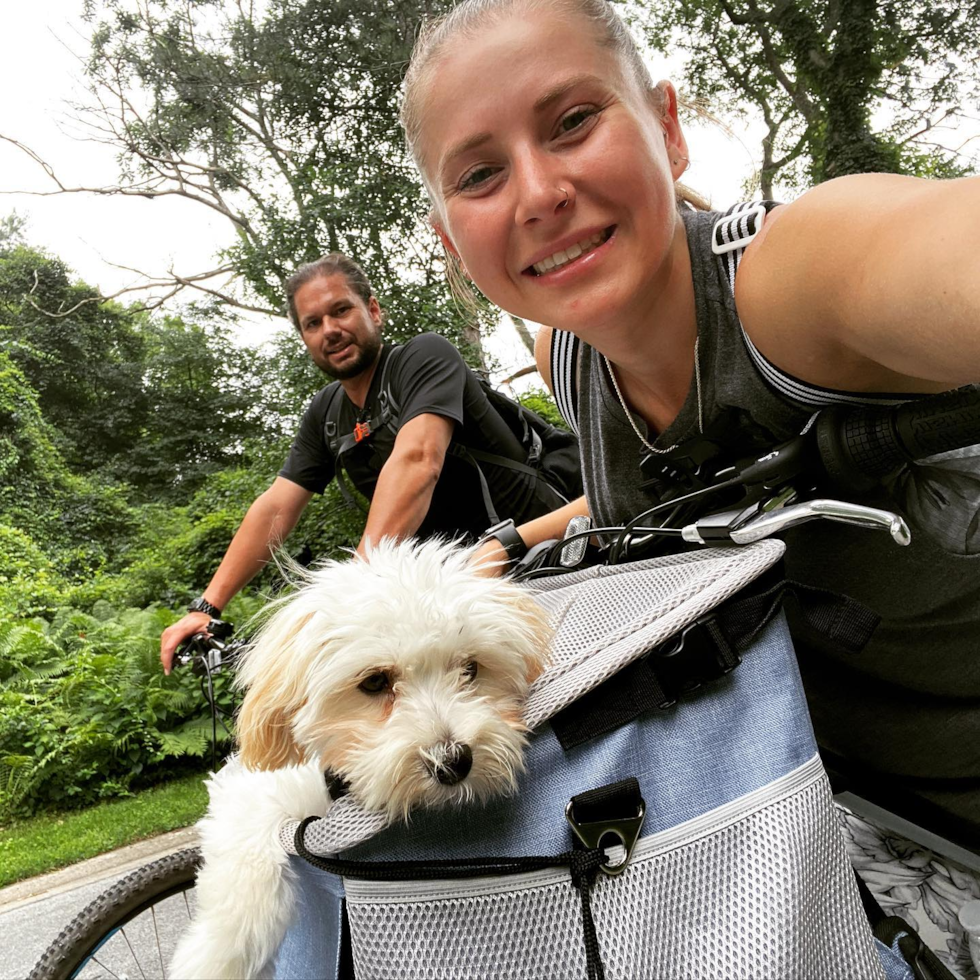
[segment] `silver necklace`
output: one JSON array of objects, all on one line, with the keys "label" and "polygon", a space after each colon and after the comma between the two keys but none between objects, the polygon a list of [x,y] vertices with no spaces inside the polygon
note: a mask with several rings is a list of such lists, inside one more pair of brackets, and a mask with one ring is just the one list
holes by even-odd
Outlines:
[{"label": "silver necklace", "polygon": [[[660,449],[651,444],[641,432],[632,413],[627,404],[619,386],[614,367],[604,353],[603,358],[607,370],[620,403],[633,430],[638,438],[646,449],[655,454],[663,455],[671,452],[676,449],[679,443],[674,444],[666,448]],[[699,353],[699,335],[695,342],[694,352],[695,358],[695,379],[699,432],[703,433],[703,417]]]}]

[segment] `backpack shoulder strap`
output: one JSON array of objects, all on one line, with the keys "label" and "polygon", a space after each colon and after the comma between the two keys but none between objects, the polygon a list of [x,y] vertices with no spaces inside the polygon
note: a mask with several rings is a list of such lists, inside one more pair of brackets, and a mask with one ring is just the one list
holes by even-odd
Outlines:
[{"label": "backpack shoulder strap", "polygon": [[339,382],[333,382],[330,387],[326,410],[324,414],[323,433],[324,442],[336,460],[341,439],[339,431],[339,423],[340,411],[342,402],[340,396],[342,389]]},{"label": "backpack shoulder strap", "polygon": [[[342,435],[338,433],[335,454],[338,460],[363,438],[383,426],[388,426],[392,432],[397,432],[400,407],[391,393],[388,381],[389,366],[394,356],[402,348],[396,345],[385,355],[381,368],[381,375],[378,388],[377,407],[374,415],[365,422],[359,422],[354,431]],[[339,399],[335,399],[337,405],[334,422],[339,419],[340,406]]]},{"label": "backpack shoulder strap", "polygon": [[550,360],[553,392],[560,413],[573,432],[578,436],[578,368],[580,356],[581,342],[573,333],[553,328],[551,340]]},{"label": "backpack shoulder strap", "polygon": [[398,426],[398,416],[400,412],[400,405],[391,391],[389,381],[390,366],[397,353],[403,349],[401,345],[395,345],[389,352],[382,365],[382,372],[379,387],[379,417],[383,417],[383,421],[396,430]]},{"label": "backpack shoulder strap", "polygon": [[339,421],[342,402],[341,398],[342,388],[339,382],[334,382],[330,392],[324,417],[323,434],[324,441],[334,460],[334,474],[342,499],[349,508],[356,511],[364,509],[356,499],[345,478],[343,470],[342,454],[344,450],[345,437],[339,432]]}]

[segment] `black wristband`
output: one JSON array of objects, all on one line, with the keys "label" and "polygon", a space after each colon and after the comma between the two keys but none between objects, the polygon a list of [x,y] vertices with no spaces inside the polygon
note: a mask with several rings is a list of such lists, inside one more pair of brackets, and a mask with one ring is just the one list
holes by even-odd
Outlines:
[{"label": "black wristband", "polygon": [[512,519],[507,519],[487,529],[481,538],[479,543],[483,543],[492,538],[497,540],[504,549],[510,561],[518,561],[528,553],[528,547],[519,533]]},{"label": "black wristband", "polygon": [[190,603],[187,608],[188,612],[202,612],[216,619],[220,618],[222,610],[206,600],[203,595]]}]

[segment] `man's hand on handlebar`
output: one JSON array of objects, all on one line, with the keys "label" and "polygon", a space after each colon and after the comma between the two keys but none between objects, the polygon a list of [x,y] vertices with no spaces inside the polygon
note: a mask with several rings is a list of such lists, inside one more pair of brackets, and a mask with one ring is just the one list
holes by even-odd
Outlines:
[{"label": "man's hand on handlebar", "polygon": [[211,618],[206,612],[191,612],[162,632],[161,639],[161,647],[160,658],[165,675],[169,675],[172,668],[175,653],[178,647],[196,634],[206,633]]}]

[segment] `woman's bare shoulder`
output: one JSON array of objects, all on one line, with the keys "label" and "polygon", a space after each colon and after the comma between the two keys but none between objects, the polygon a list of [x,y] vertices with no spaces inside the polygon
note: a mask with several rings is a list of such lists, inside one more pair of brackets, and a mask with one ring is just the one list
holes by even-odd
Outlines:
[{"label": "woman's bare shoulder", "polygon": [[[906,359],[890,357],[889,345],[898,345],[908,301],[908,283],[920,249],[941,249],[941,236],[924,217],[942,205],[950,193],[949,182],[929,181],[899,175],[873,174],[848,176],[821,184],[771,213],[760,234],[746,250],[736,281],[736,304],[744,327],[758,349],[783,370],[811,383],[836,388],[875,389],[902,384],[902,377],[916,377]],[[937,240],[929,247],[930,234]]]},{"label": "woman's bare shoulder", "polygon": [[553,328],[541,325],[538,330],[535,340],[534,355],[537,368],[548,390],[553,392],[550,357]]}]

